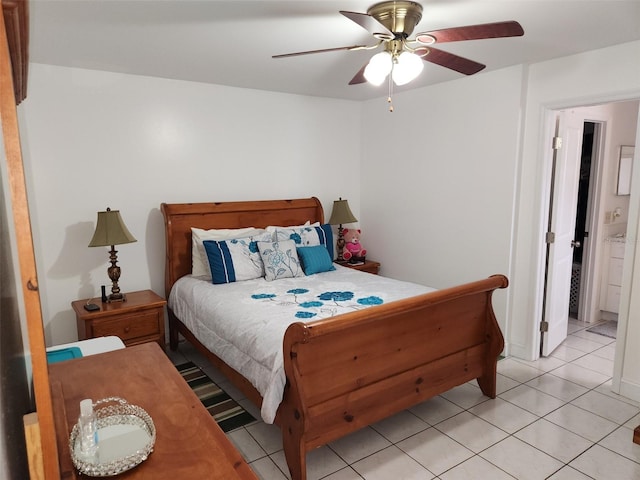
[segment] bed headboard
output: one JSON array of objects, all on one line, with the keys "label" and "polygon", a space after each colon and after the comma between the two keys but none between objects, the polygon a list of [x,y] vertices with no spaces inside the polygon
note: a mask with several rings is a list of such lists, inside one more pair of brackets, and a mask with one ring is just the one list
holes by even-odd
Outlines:
[{"label": "bed headboard", "polygon": [[302,225],[307,221],[324,223],[323,207],[317,197],[300,199],[204,203],[160,204],[165,223],[166,257],[165,262],[165,292],[167,298],[173,285],[180,277],[191,273],[192,264],[191,227],[206,229],[217,229],[251,227],[263,228],[269,225]]}]

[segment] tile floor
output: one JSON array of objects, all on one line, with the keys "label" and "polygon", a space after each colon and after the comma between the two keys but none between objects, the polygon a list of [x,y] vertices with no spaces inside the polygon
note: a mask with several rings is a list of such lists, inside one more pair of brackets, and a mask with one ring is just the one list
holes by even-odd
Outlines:
[{"label": "tile floor", "polygon": [[[307,458],[309,480],[499,480],[508,479],[531,480],[545,479],[560,480],[625,480],[640,479],[640,446],[632,443],[633,429],[640,424],[640,404],[611,393],[610,387],[616,340],[588,332],[581,322],[570,320],[568,339],[549,357],[530,362],[507,357],[498,363],[498,397],[492,400],[483,396],[475,382],[470,382],[394,416],[311,452]],[[259,477],[264,480],[289,480],[278,427],[258,421],[227,434]],[[191,359],[258,418],[260,413],[229,384],[221,374],[187,344],[183,342],[178,352],[171,353],[174,363]]]}]

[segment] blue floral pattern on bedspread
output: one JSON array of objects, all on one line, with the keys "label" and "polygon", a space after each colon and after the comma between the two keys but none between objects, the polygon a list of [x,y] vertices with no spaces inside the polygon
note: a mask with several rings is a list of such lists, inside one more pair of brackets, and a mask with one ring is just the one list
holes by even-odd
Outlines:
[{"label": "blue floral pattern on bedspread", "polygon": [[354,292],[348,291],[329,291],[323,292],[317,295],[304,288],[296,288],[288,290],[285,294],[279,296],[273,293],[256,293],[251,295],[252,299],[256,300],[274,302],[282,306],[290,306],[294,304],[305,310],[299,310],[293,315],[297,318],[302,319],[311,319],[315,317],[322,318],[332,316],[350,311],[360,310],[365,307],[384,304],[384,300],[377,296],[368,296],[355,299],[355,303],[352,301],[355,296]]}]

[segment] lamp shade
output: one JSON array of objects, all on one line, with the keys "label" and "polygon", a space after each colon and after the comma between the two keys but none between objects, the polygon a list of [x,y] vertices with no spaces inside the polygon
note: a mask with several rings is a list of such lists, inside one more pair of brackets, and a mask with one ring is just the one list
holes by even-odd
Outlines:
[{"label": "lamp shade", "polygon": [[117,245],[135,242],[137,241],[128,230],[121,217],[119,211],[113,211],[108,207],[106,211],[98,212],[96,230],[88,246],[95,247]]},{"label": "lamp shade", "polygon": [[363,75],[368,82],[376,86],[381,85],[392,69],[393,64],[391,54],[385,51],[383,51],[373,56],[365,68]]},{"label": "lamp shade", "polygon": [[398,57],[397,62],[394,66],[392,73],[392,78],[395,84],[399,86],[406,84],[413,80],[422,72],[424,64],[422,58],[415,54],[404,50]]},{"label": "lamp shade", "polygon": [[343,224],[357,222],[357,220],[353,214],[350,209],[347,200],[340,199],[335,202],[334,200],[332,213],[328,223],[334,225],[341,225]]}]

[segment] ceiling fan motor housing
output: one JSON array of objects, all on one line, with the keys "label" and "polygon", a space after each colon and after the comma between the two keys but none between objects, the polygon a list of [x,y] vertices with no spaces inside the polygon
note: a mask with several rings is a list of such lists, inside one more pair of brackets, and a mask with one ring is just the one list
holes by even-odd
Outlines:
[{"label": "ceiling fan motor housing", "polygon": [[390,31],[396,35],[396,38],[402,38],[406,39],[413,31],[422,18],[422,7],[419,3],[408,1],[386,1],[374,5],[369,8],[367,13],[373,17]]}]

